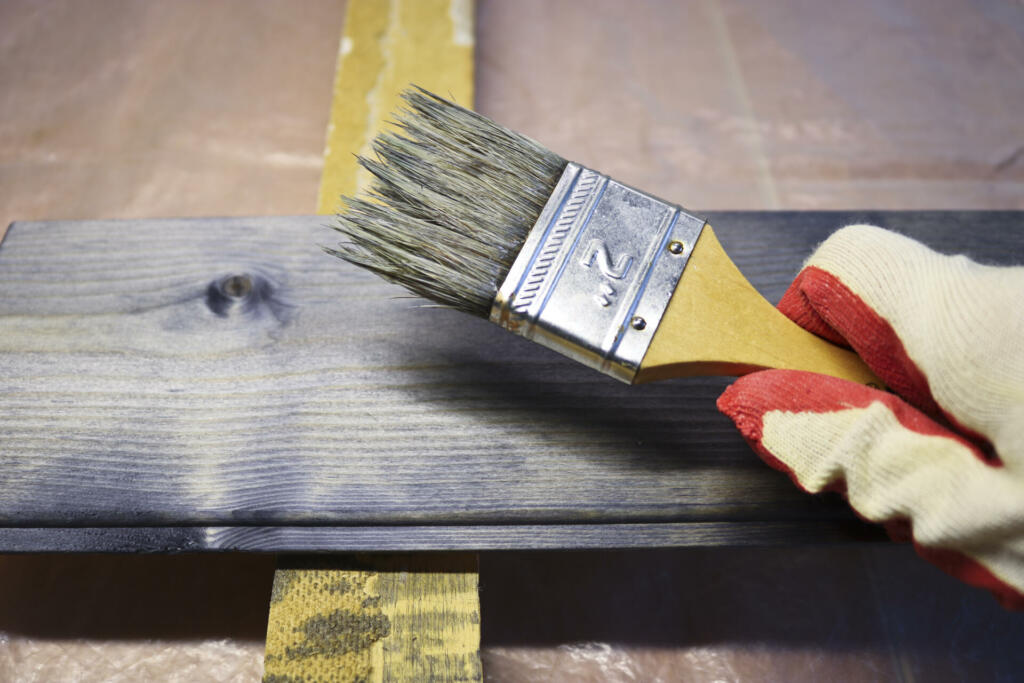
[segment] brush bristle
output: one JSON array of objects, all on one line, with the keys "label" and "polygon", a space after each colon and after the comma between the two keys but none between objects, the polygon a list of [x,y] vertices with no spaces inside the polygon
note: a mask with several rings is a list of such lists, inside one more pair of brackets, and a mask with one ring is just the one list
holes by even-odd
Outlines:
[{"label": "brush bristle", "polygon": [[417,87],[401,94],[407,107],[396,114],[397,131],[379,134],[371,146],[377,158],[359,157],[359,163],[375,177],[366,195],[343,200],[336,228],[348,239],[327,252],[371,270],[421,296],[441,304],[488,318],[493,298],[568,162],[539,144],[480,115]]}]

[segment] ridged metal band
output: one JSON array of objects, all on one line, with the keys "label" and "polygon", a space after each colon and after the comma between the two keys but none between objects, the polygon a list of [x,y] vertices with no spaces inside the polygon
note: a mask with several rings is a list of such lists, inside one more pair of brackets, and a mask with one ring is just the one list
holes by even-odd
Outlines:
[{"label": "ridged metal band", "polygon": [[625,382],[632,383],[705,222],[676,206],[617,182],[600,173],[570,162],[530,233],[492,304],[491,321]]}]

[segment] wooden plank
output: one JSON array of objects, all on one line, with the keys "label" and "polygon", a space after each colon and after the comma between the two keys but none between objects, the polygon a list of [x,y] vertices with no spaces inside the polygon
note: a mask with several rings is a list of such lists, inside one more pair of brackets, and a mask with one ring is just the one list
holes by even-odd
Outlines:
[{"label": "wooden plank", "polygon": [[623,524],[404,526],[367,526],[347,527],[313,526],[150,527],[86,527],[0,528],[0,546],[7,552],[81,552],[104,553],[133,552],[213,552],[228,551],[281,553],[451,551],[628,549],[678,547],[811,545],[887,540],[881,528],[854,519],[842,520],[695,522],[668,524],[627,523]]},{"label": "wooden plank", "polygon": [[[808,498],[758,462],[713,405],[726,380],[697,378],[629,389],[482,321],[399,298],[400,290],[318,252],[312,244],[330,240],[317,217],[18,223],[0,246],[0,521],[6,527],[187,526],[385,526],[522,525],[849,520],[841,502]],[[812,246],[839,225],[863,219],[901,229],[946,251],[964,251],[993,264],[1024,261],[1024,212],[756,213],[712,214],[724,246],[767,297],[777,299]],[[224,278],[245,274],[252,284],[248,294],[232,299]],[[508,535],[509,547],[542,547],[540,538]]]}]

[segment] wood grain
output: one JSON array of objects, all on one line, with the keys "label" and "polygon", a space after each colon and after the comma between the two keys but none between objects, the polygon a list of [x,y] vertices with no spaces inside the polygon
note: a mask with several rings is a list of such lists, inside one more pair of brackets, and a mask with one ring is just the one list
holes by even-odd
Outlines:
[{"label": "wood grain", "polygon": [[60,527],[0,528],[0,547],[11,553],[44,552],[74,552],[107,553],[144,552],[169,553],[215,551],[313,553],[334,551],[365,552],[487,550],[635,549],[698,546],[748,545],[763,546],[830,544],[857,541],[881,541],[887,538],[879,528],[855,520],[830,520],[659,523],[506,525],[360,526],[339,527],[325,526],[124,527]]},{"label": "wood grain", "polygon": [[[659,523],[850,522],[850,515],[838,500],[805,497],[782,476],[762,466],[713,405],[728,380],[702,377],[628,388],[481,321],[402,297],[401,291],[319,252],[314,245],[334,239],[319,217],[17,223],[0,247],[0,524],[6,527],[100,527],[389,526],[534,525]],[[948,252],[965,252],[990,263],[1024,261],[1024,212],[755,213],[710,215],[725,249],[763,294],[776,301],[813,245],[844,223],[867,221],[898,229]],[[542,534],[510,534],[507,547],[542,547]]]}]

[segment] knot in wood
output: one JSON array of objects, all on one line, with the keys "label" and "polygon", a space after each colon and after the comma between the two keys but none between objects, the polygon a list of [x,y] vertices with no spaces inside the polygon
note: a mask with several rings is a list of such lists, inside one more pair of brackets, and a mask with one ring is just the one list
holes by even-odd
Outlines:
[{"label": "knot in wood", "polygon": [[220,317],[244,316],[248,318],[258,318],[268,314],[280,322],[284,322],[287,316],[284,315],[288,306],[278,299],[275,286],[266,278],[259,274],[242,272],[225,275],[212,281],[207,287],[206,296],[206,304],[213,313]]},{"label": "knot in wood", "polygon": [[248,295],[252,290],[252,278],[246,274],[239,274],[226,277],[221,280],[219,286],[220,290],[225,296],[235,299],[241,299]]}]

